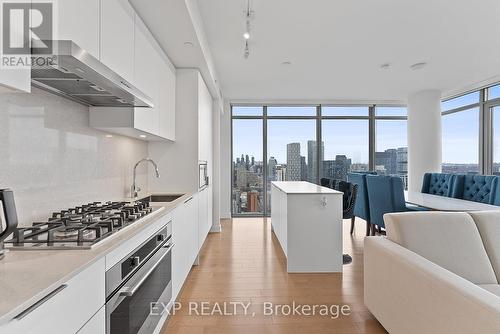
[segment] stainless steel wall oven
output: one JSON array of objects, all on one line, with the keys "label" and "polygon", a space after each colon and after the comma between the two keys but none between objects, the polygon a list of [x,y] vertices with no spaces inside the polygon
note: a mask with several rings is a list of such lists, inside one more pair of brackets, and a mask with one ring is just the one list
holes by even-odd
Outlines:
[{"label": "stainless steel wall oven", "polygon": [[106,272],[106,318],[107,334],[141,334],[152,333],[162,317],[155,314],[150,314],[151,303],[168,303],[172,296],[172,268],[171,264],[172,258],[171,252],[173,247],[171,235],[171,222],[167,225]]}]

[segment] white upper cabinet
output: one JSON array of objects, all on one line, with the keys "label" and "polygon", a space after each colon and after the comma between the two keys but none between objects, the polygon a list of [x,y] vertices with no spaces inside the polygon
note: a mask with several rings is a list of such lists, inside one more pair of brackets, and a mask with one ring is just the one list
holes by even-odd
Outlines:
[{"label": "white upper cabinet", "polygon": [[134,48],[135,52],[134,67],[134,85],[153,100],[154,107],[150,108],[135,108],[134,117],[134,125],[136,128],[151,134],[159,134],[160,129],[159,122],[159,113],[160,109],[159,100],[159,77],[158,72],[161,61],[160,56],[154,47],[155,41],[146,26],[140,18],[136,15],[135,22],[135,39]]},{"label": "white upper cabinet", "polygon": [[8,93],[17,91],[31,93],[31,71],[28,69],[0,69],[0,93]]},{"label": "white upper cabinet", "polygon": [[[99,60],[99,24],[100,0],[58,0],[54,6],[57,16],[55,21],[57,25],[54,30],[55,35],[53,39],[62,40],[71,40],[93,56]],[[105,0],[104,3],[110,0]]]},{"label": "white upper cabinet", "polygon": [[210,160],[210,155],[211,151],[210,147],[212,140],[211,138],[212,134],[212,103],[213,103],[211,95],[201,75],[198,75],[198,134],[198,148],[199,160],[208,161]]},{"label": "white upper cabinet", "polygon": [[161,137],[174,141],[175,139],[175,126],[176,92],[176,78],[175,69],[167,57],[164,54],[161,58],[161,64],[158,70],[159,78],[159,104],[160,110],[159,129]]},{"label": "white upper cabinet", "polygon": [[130,3],[126,0],[101,0],[100,48],[100,59],[102,62],[129,82],[133,82],[134,70],[134,17],[135,13]]},{"label": "white upper cabinet", "polygon": [[[154,106],[150,108],[114,108],[104,107],[90,108],[90,123],[92,127],[106,131],[150,141],[175,140],[175,102],[176,80],[175,69],[141,18],[134,12],[133,27],[133,46],[132,55],[128,58],[132,60],[133,70],[132,78],[127,80],[152,99]],[[112,0],[116,5],[121,1]],[[105,53],[103,48],[101,54]],[[106,64],[112,68],[111,64]]]}]

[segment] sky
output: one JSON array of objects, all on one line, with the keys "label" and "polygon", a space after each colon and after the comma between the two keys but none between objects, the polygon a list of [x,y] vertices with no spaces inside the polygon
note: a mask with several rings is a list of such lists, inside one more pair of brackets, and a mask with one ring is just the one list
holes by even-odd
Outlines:
[{"label": "sky", "polygon": [[[478,163],[479,117],[479,108],[474,108],[469,110],[444,116],[442,120],[443,148],[443,162],[450,163]],[[368,163],[368,120],[322,120],[322,138],[325,144],[325,160],[334,159],[336,154],[345,154],[356,163]],[[273,156],[281,163],[286,163],[286,144],[298,141],[301,145],[301,155],[307,156],[307,141],[316,139],[316,129],[315,120],[297,120],[269,119],[268,124],[268,157]],[[254,156],[257,161],[262,161],[262,142],[263,120],[233,120],[233,158],[240,157],[242,153]],[[394,120],[376,120],[376,151],[383,151],[390,148],[406,147],[406,121]],[[315,107],[268,107],[269,116],[300,115],[314,116],[316,112]],[[447,110],[479,102],[479,92],[474,92],[442,103],[442,111]],[[321,112],[325,115],[352,115],[356,116],[367,115],[367,107],[352,108],[332,107],[324,107]],[[233,107],[233,115],[262,115],[262,107]],[[498,135],[494,137],[494,162],[500,162],[500,130],[498,130]],[[398,114],[405,108],[377,108],[377,115],[389,115]],[[500,112],[500,106],[493,112],[494,129],[500,129]],[[490,99],[500,97],[500,85],[492,88],[489,92]]]}]

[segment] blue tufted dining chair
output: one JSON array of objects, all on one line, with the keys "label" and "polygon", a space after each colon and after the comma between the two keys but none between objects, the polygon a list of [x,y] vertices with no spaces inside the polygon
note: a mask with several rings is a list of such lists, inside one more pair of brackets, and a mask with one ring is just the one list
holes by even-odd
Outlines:
[{"label": "blue tufted dining chair", "polygon": [[458,190],[461,199],[483,203],[495,205],[500,205],[500,190],[499,179],[497,176],[487,175],[467,174],[463,175],[464,179]]},{"label": "blue tufted dining chair", "polygon": [[[366,175],[366,181],[368,193],[371,223],[380,230],[385,227],[383,216],[387,213],[414,211],[426,211],[426,209],[416,206],[407,206],[405,201],[404,192],[404,187],[402,179],[396,176],[382,176]],[[372,233],[373,235],[376,229],[372,228]]]},{"label": "blue tufted dining chair", "polygon": [[424,175],[422,187],[421,192],[441,196],[458,198],[460,195],[457,190],[456,183],[457,178],[462,178],[462,175],[458,175],[442,173],[425,173]]},{"label": "blue tufted dining chair", "polygon": [[354,184],[358,185],[357,193],[357,197],[354,208],[354,213],[351,219],[351,234],[354,232],[355,218],[358,217],[366,221],[366,236],[370,235],[371,227],[370,213],[366,183],[366,173],[348,173],[348,181]]}]

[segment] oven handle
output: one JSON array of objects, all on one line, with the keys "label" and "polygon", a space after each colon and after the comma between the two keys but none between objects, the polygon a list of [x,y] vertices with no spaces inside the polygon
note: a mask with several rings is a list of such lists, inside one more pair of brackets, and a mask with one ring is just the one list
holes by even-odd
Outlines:
[{"label": "oven handle", "polygon": [[135,293],[141,286],[145,281],[153,272],[158,266],[161,262],[168,254],[172,249],[175,246],[172,242],[165,247],[162,248],[168,248],[168,249],[158,260],[142,277],[134,286],[130,287],[125,286],[119,291],[119,295],[129,297],[134,295]]}]

